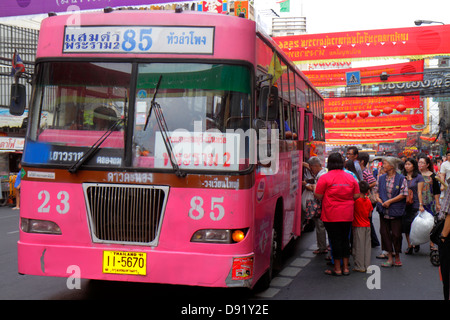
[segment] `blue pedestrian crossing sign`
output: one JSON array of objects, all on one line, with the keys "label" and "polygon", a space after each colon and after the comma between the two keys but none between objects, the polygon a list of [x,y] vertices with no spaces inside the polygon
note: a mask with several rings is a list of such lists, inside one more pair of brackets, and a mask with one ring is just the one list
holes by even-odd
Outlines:
[{"label": "blue pedestrian crossing sign", "polygon": [[350,72],[346,72],[346,80],[347,86],[357,85],[361,85],[361,82],[360,71],[354,71]]}]

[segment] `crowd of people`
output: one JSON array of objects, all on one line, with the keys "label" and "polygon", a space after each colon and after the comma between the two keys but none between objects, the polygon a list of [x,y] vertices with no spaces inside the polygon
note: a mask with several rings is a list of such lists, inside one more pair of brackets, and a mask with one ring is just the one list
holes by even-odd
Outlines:
[{"label": "crowd of people", "polygon": [[[308,178],[303,181],[305,193],[310,193],[304,205],[308,218],[314,221],[316,232],[318,249],[313,253],[318,254],[330,254],[327,258],[332,268],[325,270],[325,274],[336,276],[350,275],[350,257],[353,257],[352,272],[365,272],[372,263],[371,256],[372,249],[381,245],[381,253],[375,257],[382,260],[380,266],[386,268],[403,266],[402,253],[409,255],[419,252],[421,246],[412,242],[410,238],[411,226],[415,218],[422,212],[426,211],[433,215],[436,221],[445,220],[437,247],[430,241],[430,251],[439,250],[440,266],[443,283],[444,299],[449,300],[450,266],[450,189],[446,186],[450,183],[450,150],[446,156],[446,161],[442,163],[437,158],[433,159],[423,153],[411,158],[400,158],[389,156],[381,158],[382,166],[371,169],[369,154],[360,151],[354,146],[348,148],[345,156],[339,153],[329,153],[326,169],[322,167],[319,157],[312,157],[304,165]],[[372,214],[379,214],[379,240],[372,222]],[[403,234],[404,233],[407,247],[403,248]]]}]

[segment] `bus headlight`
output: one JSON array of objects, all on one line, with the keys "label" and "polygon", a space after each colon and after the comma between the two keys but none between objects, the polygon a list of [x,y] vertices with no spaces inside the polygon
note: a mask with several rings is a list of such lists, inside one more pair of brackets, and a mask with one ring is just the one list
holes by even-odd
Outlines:
[{"label": "bus headlight", "polygon": [[248,228],[246,229],[232,229],[234,230],[226,229],[204,229],[196,231],[192,237],[190,242],[214,243],[223,243],[228,244],[240,242],[244,239],[247,232]]},{"label": "bus headlight", "polygon": [[61,230],[59,226],[55,223],[51,221],[43,220],[29,219],[25,218],[21,218],[21,229],[23,232],[30,233],[49,234],[62,235]]}]

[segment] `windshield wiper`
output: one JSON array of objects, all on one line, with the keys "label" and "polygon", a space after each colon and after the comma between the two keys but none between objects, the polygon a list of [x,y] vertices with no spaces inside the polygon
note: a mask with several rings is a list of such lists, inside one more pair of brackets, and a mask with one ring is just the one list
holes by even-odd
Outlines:
[{"label": "windshield wiper", "polygon": [[156,86],[154,94],[151,101],[151,106],[149,110],[149,112],[147,116],[144,128],[144,131],[146,131],[147,126],[149,122],[149,120],[151,116],[152,111],[156,96],[159,89],[162,78],[162,75],[160,75],[158,82]]},{"label": "windshield wiper", "polygon": [[111,134],[120,124],[122,122],[124,122],[124,118],[120,118],[96,141],[80,159],[71,166],[68,170],[71,173],[76,173],[80,167],[94,155],[102,144]]},{"label": "windshield wiper", "polygon": [[168,129],[167,123],[166,123],[161,106],[155,101],[156,95],[158,91],[161,82],[162,76],[161,74],[160,76],[151,102],[151,106],[146,121],[144,128],[144,132],[146,129],[153,109],[155,109],[155,117],[157,121],[162,137],[165,146],[168,154],[169,155],[169,159],[177,177],[185,177],[186,173],[181,170],[174,155],[173,151],[173,147],[169,138]]}]

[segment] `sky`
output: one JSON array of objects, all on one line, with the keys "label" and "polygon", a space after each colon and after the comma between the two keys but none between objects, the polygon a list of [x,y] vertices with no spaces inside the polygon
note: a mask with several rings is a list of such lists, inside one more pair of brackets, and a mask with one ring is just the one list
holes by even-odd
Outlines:
[{"label": "sky", "polygon": [[[414,27],[414,21],[420,19],[438,21],[445,23],[450,23],[450,0],[290,0],[291,13],[278,13],[282,16],[305,16],[307,20],[307,33],[325,33],[347,31],[391,28]],[[265,9],[269,8],[279,12],[280,5],[276,3],[281,0],[254,0],[256,9]],[[30,21],[33,17],[28,16],[28,21],[26,27],[38,28],[41,18],[38,18],[36,22]],[[2,18],[0,22],[7,20],[21,19],[15,18]],[[39,0],[42,1],[56,1],[54,0]]]},{"label": "sky", "polygon": [[[414,20],[429,20],[442,22],[446,24],[450,23],[450,0],[340,0],[290,0],[291,9],[289,14],[280,12],[280,16],[305,16],[307,23],[307,33],[326,33],[348,31],[392,28],[414,27]],[[279,13],[280,4],[275,3],[281,0],[255,0],[255,7],[260,8],[270,8]]]}]

